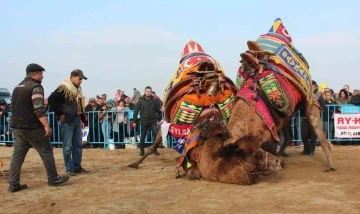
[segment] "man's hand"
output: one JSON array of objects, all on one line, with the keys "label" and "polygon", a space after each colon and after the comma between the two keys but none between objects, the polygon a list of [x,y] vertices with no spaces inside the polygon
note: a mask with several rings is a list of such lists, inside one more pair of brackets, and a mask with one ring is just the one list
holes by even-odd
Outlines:
[{"label": "man's hand", "polygon": [[46,127],[45,128],[45,133],[46,131],[45,136],[46,137],[51,137],[52,135],[52,129],[48,126]]},{"label": "man's hand", "polygon": [[133,123],[133,127],[136,127],[136,123],[134,121]]},{"label": "man's hand", "polygon": [[61,115],[60,118],[60,120],[61,122],[65,122],[65,115]]}]

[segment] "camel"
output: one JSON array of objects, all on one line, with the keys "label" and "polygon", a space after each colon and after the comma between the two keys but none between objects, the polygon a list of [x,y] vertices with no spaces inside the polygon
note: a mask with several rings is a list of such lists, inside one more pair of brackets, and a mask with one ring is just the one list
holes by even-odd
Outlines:
[{"label": "camel", "polygon": [[327,158],[327,165],[325,172],[336,171],[332,160],[331,151],[331,145],[326,139],[322,130],[320,115],[321,108],[314,96],[313,90],[311,86],[311,78],[309,70],[309,66],[303,55],[293,46],[291,38],[283,24],[281,19],[276,19],[273,26],[267,34],[261,35],[257,41],[248,41],[248,50],[240,55],[242,63],[237,74],[237,97],[231,112],[231,117],[228,124],[229,137],[223,141],[223,146],[227,146],[235,144],[242,138],[250,136],[259,136],[260,140],[252,143],[255,148],[261,148],[265,142],[278,142],[279,138],[277,133],[282,129],[286,140],[277,155],[283,154],[286,148],[291,142],[289,131],[289,121],[299,109],[304,111],[307,118],[314,129],[321,144],[322,149]]},{"label": "camel", "polygon": [[[179,159],[176,169],[178,178],[180,173],[179,168],[182,166],[189,179],[198,179],[203,178],[212,181],[217,181],[226,183],[243,184],[252,184],[259,173],[264,172],[276,172],[281,169],[280,160],[273,155],[260,149],[247,149],[246,153],[242,148],[246,147],[246,143],[240,147],[236,146],[217,150],[218,143],[228,136],[226,125],[229,118],[234,96],[236,91],[234,83],[228,78],[227,78],[216,60],[205,53],[200,45],[191,40],[184,48],[183,55],[178,69],[166,90],[164,102],[165,121],[175,124],[194,124],[193,129],[186,142],[184,151]],[[155,151],[161,141],[161,131],[159,131],[154,141],[154,145],[148,148],[145,154],[137,161],[128,166],[132,168],[138,169],[141,162]]]}]

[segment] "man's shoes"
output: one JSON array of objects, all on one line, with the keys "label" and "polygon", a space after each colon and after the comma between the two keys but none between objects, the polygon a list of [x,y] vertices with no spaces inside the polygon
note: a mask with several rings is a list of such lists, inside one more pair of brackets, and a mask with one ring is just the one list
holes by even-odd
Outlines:
[{"label": "man's shoes", "polygon": [[310,149],[309,152],[309,156],[314,156],[314,149]]},{"label": "man's shoes", "polygon": [[152,153],[156,156],[159,156],[161,154],[156,150]]},{"label": "man's shoes", "polygon": [[21,184],[17,185],[10,185],[8,189],[8,192],[11,193],[17,192],[28,188],[29,187],[25,184],[21,185]]},{"label": "man's shoes", "polygon": [[144,151],[140,151],[139,156],[144,156]]},{"label": "man's shoes", "polygon": [[74,173],[87,173],[90,171],[88,171],[83,168],[79,168],[79,169],[74,170]]},{"label": "man's shoes", "polygon": [[67,171],[66,173],[69,177],[77,175],[72,171]]},{"label": "man's shoes", "polygon": [[54,179],[52,179],[48,181],[48,185],[51,186],[58,186],[65,183],[69,180],[69,176],[68,175],[60,176],[59,175]]}]

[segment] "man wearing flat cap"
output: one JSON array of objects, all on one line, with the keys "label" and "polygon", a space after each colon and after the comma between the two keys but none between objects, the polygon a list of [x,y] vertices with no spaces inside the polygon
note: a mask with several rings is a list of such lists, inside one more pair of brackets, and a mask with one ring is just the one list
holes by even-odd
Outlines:
[{"label": "man wearing flat cap", "polygon": [[67,175],[63,176],[58,176],[53,153],[53,149],[49,138],[52,134],[52,131],[48,123],[44,103],[44,90],[41,84],[42,83],[44,68],[37,64],[32,63],[27,66],[26,71],[27,75],[24,80],[15,87],[12,94],[12,102],[11,106],[12,116],[10,124],[12,130],[14,141],[14,152],[11,160],[9,172],[9,181],[10,185],[8,191],[10,193],[16,192],[27,188],[26,184],[20,184],[20,171],[26,155],[31,146],[39,153],[45,167],[47,173],[49,186],[56,186],[67,182],[69,178]]},{"label": "man wearing flat cap", "polygon": [[66,78],[55,90],[49,97],[48,101],[52,109],[61,122],[61,128],[63,147],[63,154],[66,171],[69,176],[73,176],[79,173],[88,172],[81,166],[83,148],[82,141],[81,121],[85,122],[85,100],[83,99],[81,86],[82,80],[88,80],[80,69],[76,69],[71,72],[70,77]]}]

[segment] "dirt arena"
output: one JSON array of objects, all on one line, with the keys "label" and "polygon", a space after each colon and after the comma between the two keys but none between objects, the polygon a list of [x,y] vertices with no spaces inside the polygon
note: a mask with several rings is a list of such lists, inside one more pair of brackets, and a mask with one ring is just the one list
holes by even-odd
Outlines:
[{"label": "dirt arena", "polygon": [[[4,177],[0,175],[0,213],[74,213],[78,214],[83,213],[338,213],[360,213],[360,147],[351,146],[341,147],[333,146],[333,158],[338,171],[325,174],[325,157],[318,147],[314,157],[301,156],[302,147],[292,147],[287,149],[291,157],[285,158],[287,166],[280,173],[261,178],[258,184],[250,186],[241,186],[203,181],[190,181],[185,178],[174,179],[177,152],[169,149],[160,150],[161,156],[157,157],[152,155],[140,165],[140,169],[131,169],[126,166],[138,158],[138,150],[133,149],[119,150],[85,149],[83,156],[83,167],[89,170],[89,174],[83,174],[72,177],[66,186],[60,187],[51,187],[47,186],[45,171],[40,158],[34,150],[30,150],[23,166],[21,181],[30,187],[26,190],[12,194],[7,193],[8,184]],[[0,157],[4,163],[4,168],[8,169],[13,148],[0,147]],[[59,173],[64,173],[62,154],[62,149],[53,149]]]}]

